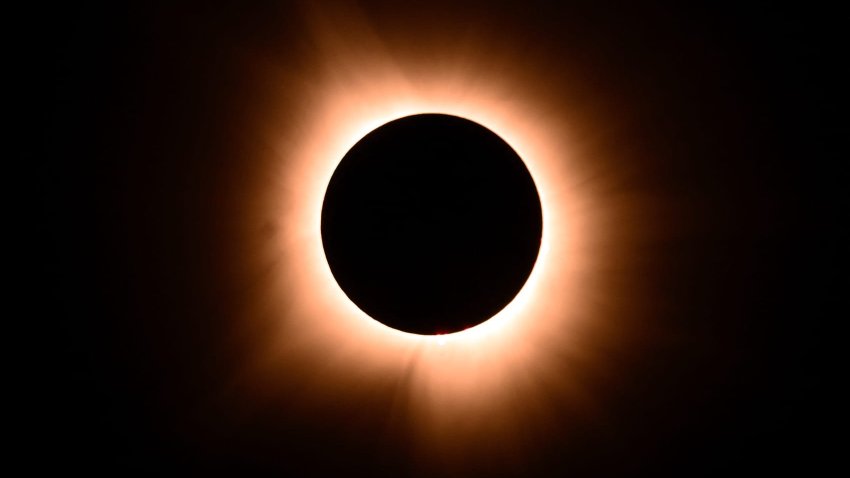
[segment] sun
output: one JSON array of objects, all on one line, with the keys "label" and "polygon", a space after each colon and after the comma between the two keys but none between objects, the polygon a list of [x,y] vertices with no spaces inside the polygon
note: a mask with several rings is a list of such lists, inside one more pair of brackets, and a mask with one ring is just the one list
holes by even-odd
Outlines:
[{"label": "sun", "polygon": [[[561,185],[564,175],[561,144],[543,124],[537,124],[518,107],[498,101],[498,84],[479,85],[474,96],[441,85],[458,83],[457,72],[446,72],[447,78],[437,77],[413,90],[398,77],[379,71],[368,81],[329,89],[305,136],[305,141],[292,149],[290,160],[279,174],[287,181],[281,201],[281,223],[293,226],[291,231],[278,245],[287,267],[279,270],[289,287],[287,294],[293,301],[293,313],[311,318],[311,325],[329,340],[328,349],[341,335],[361,343],[367,355],[379,356],[397,350],[419,349],[437,368],[443,356],[475,349],[477,355],[494,355],[507,341],[515,351],[530,337],[552,326],[552,321],[568,320],[565,311],[575,307],[566,291],[571,289],[564,284],[570,280],[567,263],[581,261],[570,251],[578,232],[571,227],[568,191]],[[321,246],[320,228],[321,208],[326,187],[339,161],[354,144],[372,130],[395,119],[422,113],[437,113],[462,117],[482,125],[499,135],[524,159],[540,195],[544,226],[538,260],[526,284],[513,301],[493,318],[473,328],[438,337],[416,335],[392,329],[370,318],[350,302],[335,282]],[[505,353],[499,352],[495,363],[505,360]],[[457,373],[458,361],[454,361],[452,374]],[[365,83],[372,86],[358,89],[354,86]]]}]

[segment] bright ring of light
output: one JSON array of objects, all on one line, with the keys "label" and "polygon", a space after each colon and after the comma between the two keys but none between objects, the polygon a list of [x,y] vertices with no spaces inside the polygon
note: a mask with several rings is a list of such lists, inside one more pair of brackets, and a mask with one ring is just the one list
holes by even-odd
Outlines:
[{"label": "bright ring of light", "polygon": [[[463,62],[417,74],[414,82],[403,70],[422,66],[414,59],[400,66],[365,44],[358,54],[337,55],[334,50],[352,48],[328,30],[321,40],[328,62],[305,88],[297,125],[287,128],[290,134],[272,139],[275,154],[280,160],[264,208],[283,231],[263,246],[261,261],[271,265],[272,277],[259,308],[277,330],[270,344],[284,371],[289,364],[301,364],[291,375],[311,373],[302,380],[321,390],[303,391],[311,397],[368,384],[404,379],[414,400],[411,406],[423,426],[439,431],[463,413],[466,421],[534,397],[534,380],[549,373],[550,356],[564,357],[579,353],[581,338],[578,326],[586,322],[579,284],[592,265],[584,248],[592,241],[588,198],[577,194],[583,177],[570,174],[571,150],[567,115],[551,108],[549,98],[527,87],[535,82],[521,73],[509,74],[495,64],[492,71]],[[538,258],[526,284],[509,305],[490,319],[468,330],[441,336],[423,336],[398,331],[373,320],[354,305],[337,285],[324,254],[321,238],[321,212],[325,190],[336,167],[349,149],[367,133],[397,118],[422,113],[438,113],[462,117],[484,126],[504,139],[523,160],[537,187],[542,209],[543,230]]]},{"label": "bright ring of light", "polygon": [[[525,120],[522,113],[499,105],[483,91],[464,102],[440,90],[437,83],[432,94],[420,95],[393,94],[390,85],[370,91],[329,98],[327,107],[316,121],[316,132],[310,136],[312,141],[299,147],[295,158],[299,159],[287,176],[289,196],[282,223],[298,225],[295,234],[288,236],[283,249],[289,267],[288,282],[294,286],[293,295],[299,309],[326,333],[329,339],[341,333],[362,340],[362,346],[373,353],[384,348],[438,346],[442,349],[433,359],[438,360],[451,352],[443,347],[451,345],[453,351],[463,348],[498,349],[502,343],[510,341],[514,350],[522,336],[544,328],[554,314],[562,318],[569,298],[564,296],[566,276],[563,266],[568,259],[578,262],[570,253],[571,238],[567,214],[569,203],[565,189],[556,182],[562,174],[560,156],[562,152],[550,146],[544,127]],[[335,282],[321,246],[320,227],[321,208],[325,189],[338,162],[360,138],[381,125],[398,118],[418,113],[441,113],[463,117],[480,124],[500,135],[524,160],[540,194],[544,225],[539,256],[528,281],[513,301],[493,318],[471,329],[444,336],[422,336],[398,331],[373,320],[351,303]],[[553,310],[552,304],[564,301]]]}]

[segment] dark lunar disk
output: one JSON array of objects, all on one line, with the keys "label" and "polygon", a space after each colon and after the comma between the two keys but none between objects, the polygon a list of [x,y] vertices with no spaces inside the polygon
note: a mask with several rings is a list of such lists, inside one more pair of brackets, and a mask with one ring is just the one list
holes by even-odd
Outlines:
[{"label": "dark lunar disk", "polygon": [[367,315],[395,329],[418,334],[452,333],[477,325],[495,315],[515,297],[528,278],[538,254],[543,229],[540,199],[530,174],[516,152],[497,135],[473,121],[442,114],[420,114],[392,121],[367,134],[345,155],[330,180],[323,203],[321,228],[324,250],[333,275],[345,294]]}]

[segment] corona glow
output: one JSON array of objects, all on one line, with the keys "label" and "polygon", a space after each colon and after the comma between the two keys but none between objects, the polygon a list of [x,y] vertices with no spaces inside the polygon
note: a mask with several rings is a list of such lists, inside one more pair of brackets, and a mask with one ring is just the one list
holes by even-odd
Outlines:
[{"label": "corona glow", "polygon": [[[587,306],[593,295],[588,282],[599,256],[591,250],[602,229],[593,212],[600,207],[583,164],[588,161],[582,144],[574,142],[571,113],[550,98],[544,72],[510,49],[495,58],[484,48],[436,48],[436,55],[417,54],[416,44],[407,44],[412,51],[392,51],[352,11],[342,15],[312,12],[306,15],[311,26],[311,67],[297,74],[271,64],[268,68],[279,85],[280,101],[300,106],[272,112],[264,130],[268,150],[267,167],[258,171],[252,210],[241,222],[248,246],[241,259],[258,278],[242,313],[244,326],[262,331],[257,356],[249,374],[257,383],[252,387],[272,401],[278,387],[286,388],[288,406],[321,407],[335,396],[353,400],[371,390],[392,387],[400,398],[392,415],[417,427],[416,440],[428,449],[454,454],[462,442],[488,430],[493,440],[517,440],[515,433],[533,419],[545,421],[547,396],[570,396],[576,408],[588,405],[581,387],[572,377],[560,375],[564,361],[575,361],[577,369],[593,352],[586,339],[588,331],[601,329]],[[323,252],[320,225],[321,210],[326,187],[339,161],[358,140],[379,126],[401,117],[424,113],[441,113],[469,119],[498,134],[521,156],[537,187],[543,213],[543,231],[539,255],[529,279],[514,300],[491,319],[461,332],[435,336],[416,335],[392,329],[367,316],[350,301],[335,282]],[[276,233],[260,237],[257,231],[271,222]]]}]

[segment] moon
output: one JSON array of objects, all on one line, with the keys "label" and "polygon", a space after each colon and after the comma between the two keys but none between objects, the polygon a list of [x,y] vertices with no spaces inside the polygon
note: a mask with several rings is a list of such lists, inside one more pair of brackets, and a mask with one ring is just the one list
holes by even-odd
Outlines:
[{"label": "moon", "polygon": [[366,135],[345,155],[332,176],[325,195],[322,212],[322,240],[326,257],[335,279],[348,298],[373,319],[400,331],[425,335],[445,334],[464,330],[484,322],[509,304],[526,282],[534,266],[540,248],[542,231],[542,209],[533,179],[518,154],[498,135],[473,121],[446,114],[418,114],[391,121]]}]

